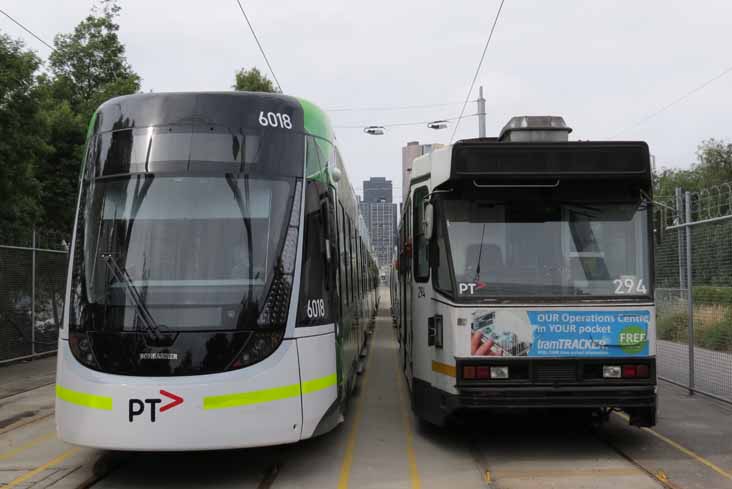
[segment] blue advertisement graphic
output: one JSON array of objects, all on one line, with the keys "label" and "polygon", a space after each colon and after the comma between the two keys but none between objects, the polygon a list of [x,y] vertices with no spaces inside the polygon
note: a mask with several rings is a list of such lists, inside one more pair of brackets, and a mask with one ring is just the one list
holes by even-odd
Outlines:
[{"label": "blue advertisement graphic", "polygon": [[649,310],[574,311],[540,310],[527,312],[532,331],[532,343],[528,355],[533,356],[645,356],[649,354],[648,330],[651,315]]}]

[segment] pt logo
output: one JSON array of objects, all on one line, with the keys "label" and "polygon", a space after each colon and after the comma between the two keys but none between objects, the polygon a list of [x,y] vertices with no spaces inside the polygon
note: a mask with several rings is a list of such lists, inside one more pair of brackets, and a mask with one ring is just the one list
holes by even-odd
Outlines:
[{"label": "pt logo", "polygon": [[[159,398],[144,399],[130,398],[129,401],[129,422],[133,422],[135,417],[143,414],[146,409],[146,404],[149,405],[150,417],[151,422],[156,422],[156,406],[164,401]],[[162,389],[158,392],[162,395],[172,400],[168,403],[159,407],[159,412],[161,413],[173,408],[183,403],[185,399],[181,397]]]},{"label": "pt logo", "polygon": [[459,283],[459,293],[463,294],[467,292],[471,295],[475,294],[475,290],[479,290],[484,288],[488,285],[482,281],[478,281],[474,283]]}]

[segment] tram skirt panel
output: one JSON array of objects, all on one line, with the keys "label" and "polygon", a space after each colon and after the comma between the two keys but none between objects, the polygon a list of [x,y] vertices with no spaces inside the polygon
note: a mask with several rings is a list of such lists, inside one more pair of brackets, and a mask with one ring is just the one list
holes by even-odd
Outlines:
[{"label": "tram skirt panel", "polygon": [[297,339],[302,381],[302,395],[303,419],[302,438],[309,438],[323,433],[330,430],[342,420],[340,411],[336,405],[337,397],[337,374],[335,342],[335,333],[330,333],[324,335],[314,336]]},{"label": "tram skirt panel", "polygon": [[60,373],[57,385],[56,414],[57,430],[60,438],[71,444],[117,450],[187,450],[220,449],[272,445],[293,442],[301,438],[302,412],[297,345],[294,340],[285,340],[277,351],[267,359],[249,368],[210,375],[174,377],[130,377],[100,373],[82,366],[71,354],[67,342],[63,342],[59,354]]}]

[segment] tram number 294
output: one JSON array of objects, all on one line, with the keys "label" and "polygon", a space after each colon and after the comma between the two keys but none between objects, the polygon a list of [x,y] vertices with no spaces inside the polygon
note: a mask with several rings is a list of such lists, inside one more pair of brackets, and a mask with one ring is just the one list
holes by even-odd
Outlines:
[{"label": "tram number 294", "polygon": [[306,312],[309,319],[323,318],[326,315],[324,299],[312,299],[307,301],[307,307]]},{"label": "tram number 294", "polygon": [[290,116],[286,114],[272,112],[268,112],[260,111],[258,119],[260,125],[266,127],[271,127],[276,128],[278,127],[286,129],[292,129],[292,124]]}]

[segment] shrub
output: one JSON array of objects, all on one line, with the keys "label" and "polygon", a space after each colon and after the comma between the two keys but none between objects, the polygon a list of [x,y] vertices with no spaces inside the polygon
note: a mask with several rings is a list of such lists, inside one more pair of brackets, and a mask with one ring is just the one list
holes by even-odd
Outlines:
[{"label": "shrub", "polygon": [[715,305],[732,304],[732,287],[697,286],[692,291],[694,303],[697,304],[710,304]]},{"label": "shrub", "polygon": [[666,340],[685,343],[688,338],[688,314],[685,312],[675,312],[671,314],[659,316],[656,323],[657,338],[661,340]]}]

